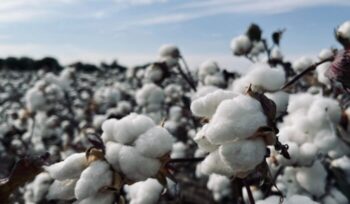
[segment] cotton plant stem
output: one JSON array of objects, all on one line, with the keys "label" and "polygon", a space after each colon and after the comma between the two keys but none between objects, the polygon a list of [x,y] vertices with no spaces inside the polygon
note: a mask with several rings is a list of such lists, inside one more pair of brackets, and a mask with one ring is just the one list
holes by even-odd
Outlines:
[{"label": "cotton plant stem", "polygon": [[192,89],[192,90],[196,92],[197,90],[196,91],[196,86],[194,84],[183,71],[180,66],[181,65],[177,65],[176,67],[182,77],[189,85]]},{"label": "cotton plant stem", "polygon": [[316,69],[317,67],[318,66],[326,62],[328,62],[333,61],[334,57],[330,57],[332,58],[328,58],[314,64],[309,67],[294,77],[281,88],[281,90],[282,90],[288,87],[294,83],[298,80],[303,76],[308,73]]},{"label": "cotton plant stem", "polygon": [[255,201],[251,190],[248,184],[243,180],[244,187],[246,188],[248,196],[249,202],[251,204],[255,204]]},{"label": "cotton plant stem", "polygon": [[167,163],[180,163],[191,162],[195,163],[196,162],[200,162],[204,160],[206,158],[204,157],[200,157],[196,158],[180,158],[172,159]]}]

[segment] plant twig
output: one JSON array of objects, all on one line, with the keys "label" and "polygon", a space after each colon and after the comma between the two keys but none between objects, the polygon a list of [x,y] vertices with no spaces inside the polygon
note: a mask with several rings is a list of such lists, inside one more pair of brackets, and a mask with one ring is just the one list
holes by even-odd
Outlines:
[{"label": "plant twig", "polygon": [[204,160],[206,158],[204,157],[200,157],[196,158],[180,158],[172,159],[167,163],[177,163],[192,162],[200,162]]},{"label": "plant twig", "polygon": [[193,81],[191,81],[181,68],[180,65],[177,65],[176,67],[178,70],[183,79],[185,80],[194,91],[198,91],[196,89],[195,83],[194,85]]},{"label": "plant twig", "polygon": [[243,184],[247,191],[249,202],[251,204],[255,204],[255,201],[251,190],[248,184],[243,180]]},{"label": "plant twig", "polygon": [[328,62],[333,61],[334,57],[330,57],[332,58],[328,58],[314,64],[309,67],[294,77],[281,88],[281,90],[285,89],[286,88],[294,83],[298,80],[303,76],[308,73],[316,69],[317,67],[318,66],[326,62]]}]

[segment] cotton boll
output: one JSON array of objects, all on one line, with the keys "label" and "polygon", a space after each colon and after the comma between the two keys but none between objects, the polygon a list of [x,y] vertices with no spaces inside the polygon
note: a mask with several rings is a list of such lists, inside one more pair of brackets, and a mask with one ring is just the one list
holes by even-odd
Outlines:
[{"label": "cotton boll", "polygon": [[180,52],[177,46],[169,44],[165,44],[160,47],[158,52],[160,57],[166,57],[179,58],[180,56]]},{"label": "cotton boll", "polygon": [[326,154],[331,150],[335,148],[338,143],[337,142],[338,138],[337,137],[333,131],[328,129],[323,129],[325,130],[320,130],[316,135],[314,140],[314,144],[316,145],[320,152]]},{"label": "cotton boll", "polygon": [[326,62],[322,64],[318,66],[317,66],[316,70],[317,74],[317,78],[319,82],[325,85],[330,85],[330,81],[329,78],[327,78],[325,74],[327,70],[328,70],[331,65],[331,62]]},{"label": "cotton boll", "polygon": [[341,25],[338,27],[337,31],[337,35],[340,36],[345,39],[349,41],[350,39],[350,21],[347,21],[345,22]]},{"label": "cotton boll", "polygon": [[76,201],[78,202],[73,204],[77,204],[110,204],[114,203],[115,197],[114,193],[110,192],[105,192],[103,193],[99,193],[92,195],[91,196],[84,199],[80,201]]},{"label": "cotton boll", "polygon": [[204,84],[207,85],[211,85],[221,87],[225,86],[225,82],[226,84],[224,77],[221,73],[217,73],[214,75],[209,75],[205,77]]},{"label": "cotton boll", "polygon": [[223,198],[229,196],[231,193],[231,183],[230,179],[225,176],[224,176],[217,174],[211,174],[207,183],[207,188],[213,192],[213,196],[215,201],[219,201]]},{"label": "cotton boll", "polygon": [[200,64],[200,65],[198,69],[198,77],[201,82],[204,82],[205,78],[209,75],[213,75],[220,71],[218,70],[220,69],[217,63],[213,60],[207,60]]},{"label": "cotton boll", "polygon": [[191,103],[191,110],[195,115],[205,117],[211,118],[212,116],[215,112],[218,106],[222,101],[226,99],[231,99],[238,95],[230,91],[227,91],[219,89],[202,97],[195,100]]},{"label": "cotton boll", "polygon": [[279,92],[270,93],[266,93],[265,96],[272,100],[273,100],[276,105],[277,110],[277,114],[278,116],[286,112],[287,111],[289,96],[289,94],[283,91],[277,91]]},{"label": "cotton boll", "polygon": [[132,185],[126,187],[125,189],[127,193],[127,197],[130,201],[130,204],[156,204],[159,199],[161,193],[163,189],[162,185],[156,180],[154,179],[146,179],[148,180],[142,182],[138,182]]},{"label": "cotton boll", "polygon": [[279,47],[276,46],[272,48],[270,55],[271,59],[277,60],[281,60],[283,59],[283,55]]},{"label": "cotton boll", "polygon": [[108,141],[113,140],[113,137],[114,127],[117,123],[118,120],[114,119],[109,119],[103,122],[101,127],[103,131],[102,138],[105,143]]},{"label": "cotton boll", "polygon": [[308,93],[300,93],[296,94],[291,94],[289,98],[289,104],[287,109],[288,113],[293,113],[300,110],[303,111],[307,111],[311,105],[314,100],[315,100],[315,96],[312,95]]},{"label": "cotton boll", "polygon": [[47,172],[43,172],[43,173],[38,174],[35,178],[33,182],[33,200],[34,202],[38,202],[42,200],[47,192],[49,188],[52,179],[50,176]]},{"label": "cotton boll", "polygon": [[120,171],[119,157],[121,148],[124,146],[121,144],[109,141],[110,142],[107,142],[105,146],[106,146],[106,150],[105,157],[109,164],[111,164],[114,170],[119,171]]},{"label": "cotton boll", "polygon": [[266,147],[264,141],[259,138],[257,139],[245,140],[241,140],[236,142],[223,144],[219,149],[219,153],[224,162],[230,166],[233,171],[237,172],[245,172],[253,170],[258,164],[262,162],[265,156],[266,152]]},{"label": "cotton boll", "polygon": [[86,167],[86,160],[85,153],[77,153],[73,154],[68,157],[63,161],[53,164],[50,166],[45,167],[45,170],[49,173],[52,178],[59,180],[71,179],[75,178],[79,178],[80,174]]},{"label": "cotton boll", "polygon": [[197,99],[204,96],[217,90],[219,90],[219,88],[214,86],[203,86],[199,87],[196,93],[191,96],[192,101],[196,100]]},{"label": "cotton boll", "polygon": [[292,66],[295,71],[298,72],[298,73],[303,71],[309,67],[313,64],[313,60],[311,58],[303,56],[298,59],[294,61],[293,60]]},{"label": "cotton boll", "polygon": [[310,193],[315,196],[318,197],[322,196],[325,192],[326,182],[327,172],[323,166],[320,161],[316,160],[313,165],[312,167],[304,167],[299,169],[296,175],[296,178],[301,187],[302,187]]},{"label": "cotton boll", "polygon": [[171,159],[172,158],[184,158],[186,156],[186,152],[187,146],[182,142],[177,142],[172,145]]},{"label": "cotton boll", "polygon": [[[120,151],[119,161],[120,167],[123,173],[130,179],[136,181],[141,181],[153,176],[155,176],[159,169],[161,165],[161,164],[158,160],[146,157],[145,157],[138,152],[134,147],[128,146],[123,146],[121,150]],[[140,165],[142,165],[142,168],[140,168]]]},{"label": "cotton boll", "polygon": [[160,157],[171,151],[172,148],[173,138],[166,129],[159,126],[156,126],[139,136],[137,140],[135,142],[135,148],[143,155],[148,156],[146,157],[156,158]]},{"label": "cotton boll", "polygon": [[94,161],[82,172],[80,177],[76,184],[75,189],[75,197],[79,200],[81,200],[91,196],[92,195],[96,194],[102,187],[111,185],[113,180],[112,176],[113,176],[108,163],[104,161]]},{"label": "cotton boll", "polygon": [[286,202],[284,203],[289,204],[302,204],[300,203],[305,204],[319,204],[319,203],[314,201],[310,199],[311,198],[306,196],[300,195],[294,195],[290,197],[286,200]]},{"label": "cotton boll", "polygon": [[30,111],[34,112],[38,110],[42,110],[45,106],[45,100],[44,96],[42,92],[36,89],[33,88],[29,90],[28,91],[25,96],[26,103],[27,107]]},{"label": "cotton boll", "polygon": [[260,103],[256,100],[249,96],[244,95],[240,95],[231,100],[226,100],[221,102],[211,120],[205,134],[207,138],[211,143],[216,144],[222,144],[226,142],[226,141],[230,141],[249,137],[253,135],[259,127],[266,125],[266,118],[262,110]]},{"label": "cotton boll", "polygon": [[316,156],[318,150],[316,146],[312,143],[303,143],[305,144],[301,145],[300,150],[298,161],[299,164],[302,165],[308,165],[312,164],[313,160],[317,157]]},{"label": "cotton boll", "polygon": [[232,39],[230,46],[234,54],[238,56],[248,54],[252,47],[252,43],[248,37],[249,36],[243,35],[241,35],[237,37]]},{"label": "cotton boll", "polygon": [[321,125],[322,125],[328,122],[333,122],[334,124],[338,124],[340,120],[341,116],[341,109],[338,102],[336,100],[329,98],[319,98],[313,102],[309,109],[307,117],[312,121],[316,121]]},{"label": "cotton boll", "polygon": [[214,173],[227,176],[229,177],[233,175],[234,175],[235,172],[231,169],[231,167],[224,162],[219,154],[218,150],[215,151],[210,153],[200,165],[200,172],[207,175]]},{"label": "cotton boll", "polygon": [[264,43],[261,41],[257,42],[253,42],[253,47],[251,51],[250,52],[251,55],[255,55],[255,56],[263,52],[264,52],[265,48]]},{"label": "cotton boll", "polygon": [[206,152],[212,152],[216,150],[220,146],[216,145],[215,145],[209,142],[205,135],[205,133],[208,127],[208,124],[205,124],[202,128],[196,135],[194,139],[195,143],[196,142],[200,149]]},{"label": "cotton boll", "polygon": [[[163,90],[158,86],[152,83],[147,83],[149,84],[145,84],[141,89],[136,92],[135,98],[138,105],[145,106],[152,104],[158,104],[156,105],[163,104],[163,103],[165,99],[165,95]],[[153,111],[157,111],[159,110],[155,110]]]},{"label": "cotton boll", "polygon": [[296,143],[292,142],[289,142],[285,144],[289,145],[288,146],[288,152],[290,156],[290,159],[287,159],[282,156],[283,155],[278,154],[276,157],[281,165],[286,166],[292,165],[298,162],[300,152],[299,147]]},{"label": "cotton boll", "polygon": [[332,50],[330,49],[322,49],[319,54],[318,57],[321,61],[322,60],[328,59],[334,56],[334,54]]},{"label": "cotton boll", "polygon": [[257,63],[252,66],[251,71],[249,71],[245,76],[233,82],[233,91],[239,93],[245,93],[249,86],[252,85],[252,89],[256,91],[262,90],[269,91],[276,91],[280,89],[284,84],[286,80],[285,78],[285,74],[284,70],[280,67],[275,68],[271,68],[268,64],[262,63]]},{"label": "cotton boll", "polygon": [[70,200],[74,198],[75,198],[74,191],[75,186],[77,181],[76,179],[68,179],[62,181],[56,180],[52,183],[46,196],[47,199],[50,200],[60,199],[63,200]]}]

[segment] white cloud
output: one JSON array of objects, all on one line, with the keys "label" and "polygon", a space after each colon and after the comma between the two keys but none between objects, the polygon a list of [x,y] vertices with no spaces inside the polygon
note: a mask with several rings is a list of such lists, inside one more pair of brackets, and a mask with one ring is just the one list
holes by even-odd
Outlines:
[{"label": "white cloud", "polygon": [[121,4],[138,5],[149,5],[157,3],[164,3],[168,1],[169,0],[113,0],[117,3]]}]

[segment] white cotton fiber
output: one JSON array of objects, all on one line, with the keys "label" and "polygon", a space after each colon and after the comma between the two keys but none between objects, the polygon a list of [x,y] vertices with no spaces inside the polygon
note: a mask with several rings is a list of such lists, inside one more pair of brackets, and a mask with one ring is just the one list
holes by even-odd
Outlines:
[{"label": "white cotton fiber", "polygon": [[163,90],[158,86],[152,83],[147,83],[139,90],[137,92],[135,96],[136,101],[138,105],[144,105],[153,104],[151,103],[159,104],[163,103],[165,96],[165,94]]},{"label": "white cotton fiber", "polygon": [[243,35],[241,35],[237,37],[232,39],[230,46],[234,54],[240,56],[238,55],[243,55],[248,54],[248,53],[252,47],[252,43],[248,37],[249,36]]},{"label": "white cotton fiber", "polygon": [[324,60],[329,58],[333,56],[334,56],[334,54],[332,50],[330,49],[322,49],[319,54],[318,57],[320,60]]},{"label": "white cotton fiber", "polygon": [[229,178],[228,177],[217,174],[211,174],[207,183],[207,188],[212,191],[213,195],[215,201],[219,201],[223,198],[230,195],[231,193],[231,182]]},{"label": "white cotton fiber", "polygon": [[45,167],[45,170],[49,173],[52,178],[59,180],[71,179],[79,177],[81,172],[86,168],[86,160],[85,153],[75,153],[66,158],[65,160],[51,165],[52,166]]},{"label": "white cotton fiber", "polygon": [[219,90],[219,88],[215,86],[201,86],[200,88],[199,86],[197,92],[192,95],[191,97],[192,101],[193,101],[208,94],[213,92],[217,90]]},{"label": "white cotton fiber", "polygon": [[103,131],[102,138],[105,143],[108,141],[113,140],[113,137],[114,127],[117,123],[118,120],[117,120],[113,118],[114,119],[109,119],[103,122],[101,127]]},{"label": "white cotton fiber", "polygon": [[228,99],[233,99],[233,98],[238,95],[234,93],[233,92],[219,89],[202,97],[195,100],[191,103],[191,111],[197,116],[206,117],[211,118],[212,116],[215,112],[218,106],[223,100]]},{"label": "white cotton fiber", "polygon": [[163,189],[163,187],[157,180],[153,179],[146,179],[148,180],[142,182],[138,182],[125,188],[127,195],[128,200],[130,200],[130,204],[156,204],[159,199],[161,193]]},{"label": "white cotton fiber", "polygon": [[296,178],[301,187],[303,188],[313,195],[317,197],[318,197],[322,196],[325,192],[326,182],[327,172],[323,166],[320,161],[316,160],[313,165],[312,167],[304,167],[299,169],[296,175]]},{"label": "white cotton fiber", "polygon": [[305,143],[301,145],[299,149],[300,149],[299,155],[298,162],[300,165],[308,165],[312,164],[312,163],[316,157],[318,150],[316,146],[312,143]]},{"label": "white cotton fiber", "polygon": [[178,58],[180,54],[180,52],[177,46],[170,44],[165,44],[161,46],[158,51],[160,57],[167,57]]},{"label": "white cotton fiber", "polygon": [[309,67],[313,64],[313,60],[311,58],[303,56],[303,57],[298,58],[297,60],[293,61],[292,65],[293,69],[297,72],[301,72],[308,68]]},{"label": "white cotton fiber", "polygon": [[325,130],[320,130],[316,135],[314,139],[314,144],[316,145],[320,152],[326,154],[331,150],[335,148],[338,143],[337,144],[338,139],[336,135],[332,130],[328,129],[323,129]]},{"label": "white cotton fiber", "polygon": [[106,150],[105,157],[109,164],[111,164],[114,170],[119,171],[120,171],[120,167],[119,160],[120,150],[122,149],[123,145],[118,143],[109,141],[110,142],[107,142],[105,146],[106,146]]},{"label": "white cotton fiber", "polygon": [[233,171],[238,172],[246,172],[252,170],[259,164],[263,161],[266,153],[266,147],[264,141],[260,138],[256,138],[258,139],[242,140],[231,143],[226,143],[219,147],[219,153],[224,162],[230,166]]},{"label": "white cotton fiber", "polygon": [[136,181],[141,181],[153,176],[155,176],[159,170],[161,164],[157,159],[149,158],[144,156],[140,153],[134,147],[128,146],[123,146],[121,150],[120,151],[119,162],[122,172],[130,179]]},{"label": "white cotton fiber", "polygon": [[173,138],[165,128],[158,126],[154,126],[154,127],[145,132],[146,133],[141,134],[135,142],[135,147],[142,155],[153,158],[157,158],[162,156],[171,151],[172,148]]},{"label": "white cotton fiber", "polygon": [[209,142],[205,135],[205,133],[208,127],[208,124],[205,124],[202,128],[196,135],[194,139],[194,140],[197,144],[200,149],[206,152],[212,152],[216,150],[220,146],[216,145],[215,145]]},{"label": "white cotton fiber", "polygon": [[346,196],[336,188],[334,187],[333,186],[330,190],[330,195],[335,201],[335,203],[340,204],[348,204],[349,202]]},{"label": "white cotton fiber", "polygon": [[233,86],[233,88],[234,92],[241,93],[245,93],[250,85],[252,85],[252,89],[255,90],[275,91],[279,90],[284,84],[286,80],[285,78],[285,74],[284,70],[280,67],[272,68],[267,64],[263,63],[257,63],[253,65],[252,64],[251,70],[245,75],[239,79],[234,81]]},{"label": "white cotton fiber", "polygon": [[345,22],[341,25],[338,27],[337,31],[337,35],[341,36],[341,37],[346,39],[349,40],[350,40],[350,21],[347,21]]},{"label": "white cotton fiber", "polygon": [[74,192],[75,184],[76,186],[77,179],[68,179],[62,181],[56,180],[52,183],[46,196],[47,199],[50,200],[56,199],[69,200],[75,198]]},{"label": "white cotton fiber", "polygon": [[277,91],[279,92],[270,93],[266,93],[265,96],[272,100],[276,104],[277,112],[277,116],[278,116],[286,112],[287,110],[289,98],[289,94],[283,91]]},{"label": "white cotton fiber", "polygon": [[270,196],[264,199],[265,200],[260,200],[256,201],[256,204],[280,204],[280,197],[278,196]]},{"label": "white cotton fiber", "polygon": [[211,120],[205,134],[207,138],[211,143],[216,144],[222,144],[229,141],[240,139],[247,138],[253,135],[258,128],[266,125],[266,118],[262,110],[260,103],[256,100],[249,96],[245,95],[239,95],[232,100],[228,99],[221,102]]},{"label": "white cotton fiber", "polygon": [[281,60],[283,59],[283,55],[279,47],[276,46],[272,48],[270,55],[271,59],[277,60]]},{"label": "white cotton fiber", "polygon": [[338,102],[336,100],[329,98],[321,97],[323,98],[318,98],[313,102],[308,111],[308,113],[307,117],[311,120],[317,122],[321,125],[325,124],[326,123],[332,122],[335,124],[339,123],[341,116],[341,109]]},{"label": "white cotton fiber", "polygon": [[50,186],[50,182],[53,180],[47,172],[43,172],[37,175],[32,183],[33,197],[34,202],[38,202],[43,199]]},{"label": "white cotton fiber", "polygon": [[103,187],[111,185],[113,180],[112,176],[113,176],[108,163],[104,161],[95,161],[91,163],[89,167],[88,167],[82,172],[80,177],[76,184],[75,189],[75,197],[79,200],[81,200],[91,196],[95,194]]},{"label": "white cotton fiber", "polygon": [[317,66],[316,70],[317,74],[317,78],[319,82],[325,85],[330,85],[330,81],[329,78],[327,78],[325,74],[327,70],[328,70],[331,65],[331,62],[326,62],[322,64],[318,66]]},{"label": "white cotton fiber", "polygon": [[234,175],[235,172],[231,169],[231,167],[224,162],[219,154],[218,150],[215,151],[210,153],[200,165],[200,169],[201,173],[203,173],[207,175],[214,173],[227,176],[229,177],[233,175]]},{"label": "white cotton fiber", "polygon": [[319,203],[312,200],[311,199],[310,197],[302,195],[294,195],[288,198],[287,199],[285,203],[286,204],[319,204]]},{"label": "white cotton fiber", "polygon": [[184,158],[186,156],[186,152],[187,148],[186,144],[182,142],[178,142],[174,143],[172,147],[171,158]]},{"label": "white cotton fiber", "polygon": [[198,77],[201,82],[204,82],[205,78],[209,75],[213,75],[217,73],[219,71],[219,67],[217,63],[213,60],[207,60],[200,64],[200,65],[198,69]]},{"label": "white cotton fiber", "polygon": [[288,113],[293,113],[300,110],[300,111],[304,111],[306,112],[309,108],[314,100],[315,100],[315,96],[308,93],[300,93],[296,94],[291,94],[289,97],[289,104],[287,109]]},{"label": "white cotton fiber", "polygon": [[99,193],[91,195],[88,197],[80,201],[76,201],[78,202],[73,204],[113,204],[115,199],[115,194],[112,192],[106,192],[100,193],[99,191]]}]

